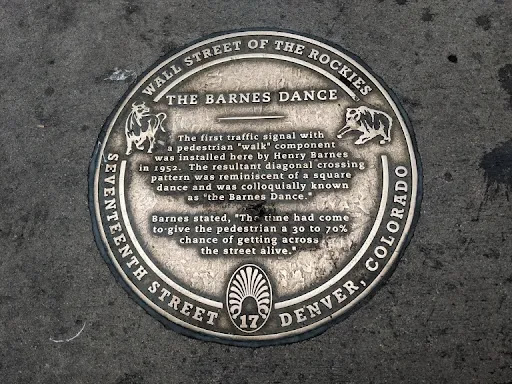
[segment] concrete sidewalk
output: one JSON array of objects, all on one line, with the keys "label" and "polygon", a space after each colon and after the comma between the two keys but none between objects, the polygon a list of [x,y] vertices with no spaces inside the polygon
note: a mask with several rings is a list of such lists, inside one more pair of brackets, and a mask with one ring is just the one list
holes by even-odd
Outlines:
[{"label": "concrete sidewalk", "polygon": [[[484,1],[438,0],[427,2],[406,0],[334,1],[152,1],[4,1],[0,9],[0,144],[0,383],[346,383],[387,382],[503,383],[512,381],[512,270],[511,263],[512,233],[512,45],[512,2],[506,0]],[[412,241],[391,278],[366,305],[318,337],[299,343],[277,347],[246,349],[193,340],[166,329],[129,298],[110,273],[94,242],[88,210],[87,175],[90,157],[103,123],[134,79],[162,55],[193,40],[218,31],[251,27],[272,27],[294,30],[327,39],[358,55],[396,92],[412,121],[424,169],[424,193],[421,216]]]}]

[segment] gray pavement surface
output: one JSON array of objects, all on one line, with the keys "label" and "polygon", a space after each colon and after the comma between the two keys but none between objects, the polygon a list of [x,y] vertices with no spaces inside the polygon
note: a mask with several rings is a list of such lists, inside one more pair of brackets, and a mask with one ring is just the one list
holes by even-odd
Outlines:
[{"label": "gray pavement surface", "polygon": [[[129,1],[1,0],[0,11],[0,383],[396,383],[512,383],[512,250],[512,23],[512,1],[412,0],[333,1]],[[318,337],[291,345],[253,349],[233,347],[194,340],[166,329],[129,298],[111,274],[95,245],[88,211],[87,176],[89,160],[101,126],[132,81],[163,54],[210,33],[246,27],[273,27],[290,29],[328,39],[357,54],[397,93],[412,121],[424,165],[424,194],[421,216],[413,239],[392,277],[365,306]]]}]

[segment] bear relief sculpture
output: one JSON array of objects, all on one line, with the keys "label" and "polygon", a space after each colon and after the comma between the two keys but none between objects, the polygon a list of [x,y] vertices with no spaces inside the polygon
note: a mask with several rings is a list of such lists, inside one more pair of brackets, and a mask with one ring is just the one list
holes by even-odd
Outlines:
[{"label": "bear relief sculpture", "polygon": [[347,108],[345,118],[345,124],[338,132],[337,137],[342,138],[347,132],[356,131],[361,133],[359,137],[354,144],[359,145],[363,144],[376,137],[380,137],[382,139],[378,142],[382,145],[391,141],[390,132],[392,124],[392,118],[387,113],[364,106],[362,106],[355,108]]}]

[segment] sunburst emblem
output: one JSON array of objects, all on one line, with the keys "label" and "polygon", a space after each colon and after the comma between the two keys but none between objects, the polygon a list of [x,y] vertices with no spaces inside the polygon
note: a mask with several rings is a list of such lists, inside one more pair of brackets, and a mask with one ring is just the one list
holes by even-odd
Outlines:
[{"label": "sunburst emblem", "polygon": [[246,264],[237,269],[230,279],[226,295],[227,306],[230,317],[235,326],[243,332],[254,332],[261,328],[266,322],[270,314],[272,301],[272,289],[268,278],[264,271],[259,267],[253,264]]}]

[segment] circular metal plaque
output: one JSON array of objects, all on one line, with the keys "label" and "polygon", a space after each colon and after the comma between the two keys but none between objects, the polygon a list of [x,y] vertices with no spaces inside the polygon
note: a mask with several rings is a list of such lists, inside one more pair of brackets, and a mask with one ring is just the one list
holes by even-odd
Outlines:
[{"label": "circular metal plaque", "polygon": [[228,343],[253,346],[298,340],[321,332],[334,319],[342,318],[366,298],[393,268],[410,237],[418,211],[420,179],[419,161],[408,120],[396,99],[359,59],[334,45],[292,33],[272,31],[242,31],[215,36],[193,44],[155,64],[124,97],[103,128],[92,159],[90,171],[90,204],[96,241],[115,275],[145,309],[166,325],[190,335]]}]

